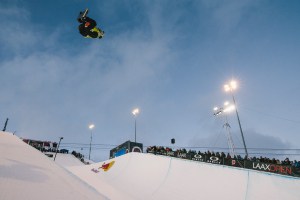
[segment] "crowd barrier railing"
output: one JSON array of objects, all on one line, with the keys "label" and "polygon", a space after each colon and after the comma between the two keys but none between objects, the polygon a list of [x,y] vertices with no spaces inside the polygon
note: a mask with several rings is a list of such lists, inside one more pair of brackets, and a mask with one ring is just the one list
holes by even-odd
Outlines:
[{"label": "crowd barrier railing", "polygon": [[297,168],[291,165],[287,165],[268,163],[261,162],[248,160],[238,159],[233,159],[231,158],[229,159],[225,157],[215,156],[206,154],[190,153],[189,152],[185,153],[176,151],[155,151],[151,150],[146,152],[157,155],[161,155],[179,158],[183,159],[192,160],[198,162],[203,162],[221,165],[244,168],[261,171],[279,174],[290,176],[300,177],[300,168]]}]

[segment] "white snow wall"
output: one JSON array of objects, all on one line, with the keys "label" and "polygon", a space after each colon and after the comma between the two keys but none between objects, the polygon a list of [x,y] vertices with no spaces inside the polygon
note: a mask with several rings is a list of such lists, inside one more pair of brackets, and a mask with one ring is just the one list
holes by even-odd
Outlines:
[{"label": "white snow wall", "polygon": [[63,168],[58,165],[51,159],[50,159],[41,152],[30,146],[17,137],[9,133],[0,131],[0,200],[97,200],[109,199],[99,193],[95,189],[88,186],[81,180]]},{"label": "white snow wall", "polygon": [[[218,200],[222,199],[239,200],[246,200],[269,199],[275,200],[279,199],[300,200],[300,179],[291,177],[268,173],[245,169],[199,162],[149,154],[134,153],[130,153],[107,161],[86,166],[70,167],[69,170],[97,190],[111,199],[120,199],[125,200],[133,199],[140,200],[151,199],[156,200],[169,199],[176,200],[203,199]],[[100,168],[103,164],[111,163],[114,160],[114,164],[106,171]],[[100,171],[96,174],[92,169]]]}]

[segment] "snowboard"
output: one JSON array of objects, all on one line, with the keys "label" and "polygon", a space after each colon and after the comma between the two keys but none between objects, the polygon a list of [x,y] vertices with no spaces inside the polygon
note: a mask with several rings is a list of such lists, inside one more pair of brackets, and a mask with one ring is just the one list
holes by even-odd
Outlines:
[{"label": "snowboard", "polygon": [[77,20],[80,20],[81,18],[81,20],[85,18],[87,15],[89,11],[88,8],[86,9],[85,10],[80,12],[78,17]]}]

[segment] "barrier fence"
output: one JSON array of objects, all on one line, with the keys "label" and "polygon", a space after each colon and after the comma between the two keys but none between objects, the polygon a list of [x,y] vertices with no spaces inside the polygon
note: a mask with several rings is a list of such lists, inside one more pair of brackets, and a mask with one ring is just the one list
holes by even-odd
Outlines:
[{"label": "barrier fence", "polygon": [[174,151],[170,151],[160,152],[162,151],[149,150],[148,153],[151,153],[157,155],[161,155],[179,158],[196,161],[199,162],[203,162],[215,164],[222,165],[237,167],[244,168],[261,171],[279,174],[291,176],[300,177],[300,168],[296,168],[295,166],[269,163],[258,162],[249,160],[247,160],[229,159],[225,157],[211,156],[206,154],[190,153],[185,153]]}]

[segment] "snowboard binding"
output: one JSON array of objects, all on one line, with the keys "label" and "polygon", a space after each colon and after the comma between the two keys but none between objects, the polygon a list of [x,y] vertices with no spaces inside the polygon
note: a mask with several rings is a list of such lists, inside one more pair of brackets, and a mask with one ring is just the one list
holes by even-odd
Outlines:
[{"label": "snowboard binding", "polygon": [[89,11],[88,9],[88,8],[84,10],[86,11],[80,11],[78,18],[77,16],[77,20],[79,23],[83,23],[84,22],[87,15]]}]

